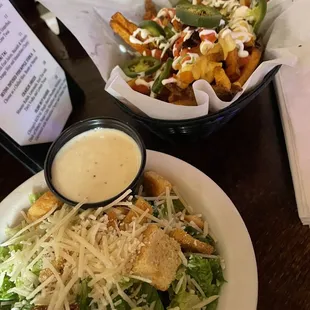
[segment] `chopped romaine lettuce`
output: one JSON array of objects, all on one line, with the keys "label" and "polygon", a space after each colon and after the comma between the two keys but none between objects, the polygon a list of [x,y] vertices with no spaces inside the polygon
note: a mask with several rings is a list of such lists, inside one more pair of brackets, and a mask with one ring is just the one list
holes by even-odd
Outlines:
[{"label": "chopped romaine lettuce", "polygon": [[168,309],[172,309],[178,307],[179,307],[180,310],[189,310],[191,309],[201,301],[199,297],[195,294],[190,293],[185,291],[183,291],[175,296],[171,302],[170,307],[169,305]]},{"label": "chopped romaine lettuce", "polygon": [[81,283],[81,289],[80,293],[78,297],[78,300],[79,310],[85,310],[89,309],[89,307],[91,300],[88,296],[90,291],[90,289],[88,285],[89,280],[87,279],[83,279]]},{"label": "chopped romaine lettuce", "polygon": [[15,251],[13,252],[21,251],[23,247],[22,244],[12,244],[14,245],[9,245],[8,247],[10,252],[11,252]]},{"label": "chopped romaine lettuce", "polygon": [[173,201],[173,205],[176,213],[181,212],[185,209],[185,208],[182,202],[178,199],[174,200]]},{"label": "chopped romaine lettuce", "polygon": [[124,290],[126,290],[133,286],[134,284],[138,282],[139,281],[131,278],[125,277],[123,277],[123,278],[119,283],[120,287]]},{"label": "chopped romaine lettuce", "polygon": [[[206,296],[207,297],[219,294],[221,286],[225,281],[223,275],[222,270],[219,259],[208,259],[201,257],[197,255],[191,255],[188,264],[187,272],[199,285],[202,289]],[[212,310],[216,308],[217,300],[216,300],[206,307],[208,310]]]},{"label": "chopped romaine lettuce", "polygon": [[11,238],[12,237],[22,229],[22,224],[21,224],[17,226],[10,228],[12,227],[7,227],[5,230],[5,235],[9,238]]},{"label": "chopped romaine lettuce", "polygon": [[8,292],[11,288],[15,287],[14,283],[10,281],[10,278],[6,275],[5,275],[3,280],[2,285],[0,288],[0,301],[13,300],[15,300],[17,297],[18,296],[14,293],[8,293]]},{"label": "chopped romaine lettuce", "polygon": [[41,197],[43,193],[33,193],[29,195],[29,200],[31,205],[35,203],[37,199]]},{"label": "chopped romaine lettuce", "polygon": [[33,266],[31,270],[31,272],[35,274],[37,276],[39,276],[40,273],[43,268],[43,260],[41,259],[37,261]]},{"label": "chopped romaine lettuce", "polygon": [[0,247],[0,263],[5,261],[5,260],[9,258],[9,255],[10,251],[8,247]]},{"label": "chopped romaine lettuce", "polygon": [[13,304],[5,304],[7,303],[3,304],[2,304],[0,300],[0,309],[3,310],[9,310],[13,308]]},{"label": "chopped romaine lettuce", "polygon": [[[183,265],[182,265],[178,268],[175,279],[171,284],[171,285],[168,290],[169,294],[171,301],[175,295],[176,289],[178,284],[181,279],[185,274],[186,270],[186,267]],[[182,285],[178,291],[178,293],[185,291],[186,287],[186,282],[184,281]]]},{"label": "chopped romaine lettuce", "polygon": [[201,241],[209,244],[213,246],[215,246],[215,242],[213,238],[210,235],[204,236],[197,230],[193,227],[189,225],[185,227],[185,231],[192,236],[197,239]]},{"label": "chopped romaine lettuce", "polygon": [[[113,302],[114,304],[114,308],[117,310],[130,310],[131,308],[125,300],[123,300],[120,296],[116,296],[118,297],[114,298]],[[111,308],[112,307],[108,306],[108,310],[111,310]]]},{"label": "chopped romaine lettuce", "polygon": [[157,290],[154,287],[147,283],[142,283],[140,291],[139,290],[139,295],[138,299],[140,299],[139,297],[146,296],[145,298],[145,302],[138,305],[136,305],[140,307],[146,306],[150,307],[152,304],[152,309],[155,310],[164,310],[164,307],[161,300]]},{"label": "chopped romaine lettuce", "polygon": [[226,282],[223,275],[223,271],[221,265],[220,259],[208,259],[209,264],[210,264],[213,275],[213,284],[214,282],[217,286],[221,286],[224,283]]},{"label": "chopped romaine lettuce", "polygon": [[259,28],[266,14],[267,10],[267,0],[252,0],[251,3],[251,9],[249,12],[249,16],[247,17],[253,17],[254,19],[254,23],[253,28],[255,33],[258,33]]},{"label": "chopped romaine lettuce", "polygon": [[28,301],[22,306],[21,310],[30,310],[34,309],[34,305],[32,303],[31,305],[29,301]]},{"label": "chopped romaine lettuce", "polygon": [[207,297],[212,296],[213,294],[213,289],[212,285],[213,275],[210,264],[208,260],[197,255],[191,255],[189,259],[188,264],[187,272],[192,278],[196,280],[196,281],[202,289]]}]

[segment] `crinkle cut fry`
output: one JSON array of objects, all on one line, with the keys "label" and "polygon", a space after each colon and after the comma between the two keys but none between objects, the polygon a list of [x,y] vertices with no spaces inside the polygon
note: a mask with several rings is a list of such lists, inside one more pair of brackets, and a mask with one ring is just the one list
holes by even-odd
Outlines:
[{"label": "crinkle cut fry", "polygon": [[121,13],[117,12],[117,13],[113,15],[111,20],[110,22],[110,26],[114,32],[118,35],[130,46],[135,50],[140,53],[143,54],[144,52],[148,54],[148,50],[144,45],[140,44],[135,44],[131,42],[130,41],[130,37],[137,28],[137,26],[126,19]]}]

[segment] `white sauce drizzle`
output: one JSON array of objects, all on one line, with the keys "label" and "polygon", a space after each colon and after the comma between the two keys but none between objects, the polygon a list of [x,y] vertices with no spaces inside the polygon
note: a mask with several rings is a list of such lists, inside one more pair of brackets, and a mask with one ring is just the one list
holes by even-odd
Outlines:
[{"label": "white sauce drizzle", "polygon": [[185,61],[186,62],[182,63],[182,69],[185,65],[194,63],[200,56],[196,53],[189,53],[184,57],[189,56],[190,56],[190,59]]},{"label": "white sauce drizzle", "polygon": [[238,55],[240,58],[244,58],[249,56],[249,52],[245,50],[244,49],[244,45],[242,41],[238,40],[235,41],[235,42],[237,46],[238,50]]},{"label": "white sauce drizzle", "polygon": [[147,87],[150,88],[150,86],[148,82],[143,79],[139,78],[137,78],[135,82],[136,85],[142,85]]},{"label": "white sauce drizzle", "polygon": [[183,57],[179,56],[175,59],[174,60],[172,64],[172,68],[175,70],[177,70],[177,66],[180,62],[182,58]]},{"label": "white sauce drizzle", "polygon": [[176,21],[180,23],[181,23],[181,21],[176,15],[172,18],[171,22],[172,24],[175,20]]},{"label": "white sauce drizzle", "polygon": [[190,38],[194,31],[192,29],[191,31],[189,27],[188,27],[183,30],[183,34],[184,32],[185,34],[183,41],[184,42],[189,39],[190,39]]},{"label": "white sauce drizzle", "polygon": [[172,78],[164,79],[162,82],[163,86],[164,85],[172,83],[176,83],[177,81],[175,78],[171,77]]},{"label": "white sauce drizzle", "polygon": [[199,33],[200,39],[202,35],[203,36],[211,34],[214,34],[217,39],[218,36],[215,30],[205,29],[203,30]]},{"label": "white sauce drizzle", "polygon": [[224,19],[221,19],[220,22],[219,26],[222,27],[220,26],[225,26],[226,23]]},{"label": "white sauce drizzle", "polygon": [[163,57],[167,51],[175,42],[181,35],[181,33],[176,33],[175,35],[171,37],[165,45],[161,55],[161,58],[163,58]]}]

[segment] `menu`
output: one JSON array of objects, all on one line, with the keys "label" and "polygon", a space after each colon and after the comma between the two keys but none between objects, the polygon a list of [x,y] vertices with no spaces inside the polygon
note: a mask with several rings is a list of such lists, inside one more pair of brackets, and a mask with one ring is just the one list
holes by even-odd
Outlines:
[{"label": "menu", "polygon": [[65,73],[28,26],[13,6],[8,0],[0,0],[0,127],[20,145],[25,145],[49,142],[55,140],[62,130],[72,110],[72,106],[69,94]]}]

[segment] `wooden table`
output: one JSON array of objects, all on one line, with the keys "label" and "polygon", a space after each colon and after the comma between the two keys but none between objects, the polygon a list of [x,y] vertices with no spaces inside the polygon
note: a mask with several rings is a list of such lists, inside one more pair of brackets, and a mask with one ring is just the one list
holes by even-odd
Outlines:
[{"label": "wooden table", "polygon": [[[26,19],[38,36],[54,56],[79,84],[86,94],[86,105],[78,106],[72,116],[70,122],[93,116],[112,116],[131,122],[139,131],[143,137],[147,148],[167,153],[185,160],[211,177],[227,194],[235,204],[245,222],[252,239],[257,258],[259,279],[259,310],[305,310],[310,308],[310,235],[309,228],[302,226],[298,216],[284,139],[274,89],[272,85],[261,94],[243,111],[220,131],[204,141],[171,145],[134,123],[114,104],[109,95],[104,92],[104,84],[95,66],[71,34],[66,31],[59,38],[53,35],[38,18],[33,9],[33,5],[27,1],[15,1],[21,7]],[[17,186],[31,176],[30,172],[2,149],[0,149],[0,201]],[[44,156],[37,147],[37,157]]]}]

